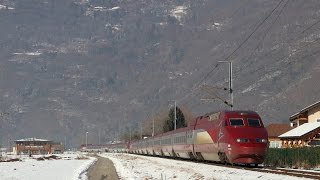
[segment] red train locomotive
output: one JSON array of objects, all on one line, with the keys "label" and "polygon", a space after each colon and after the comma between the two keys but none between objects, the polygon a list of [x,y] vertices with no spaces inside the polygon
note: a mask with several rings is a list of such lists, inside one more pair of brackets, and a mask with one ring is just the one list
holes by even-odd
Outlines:
[{"label": "red train locomotive", "polygon": [[267,132],[260,117],[256,112],[250,111],[222,111],[211,113],[198,117],[190,122],[187,127],[182,128],[152,137],[130,143],[128,146],[128,151],[132,153],[176,157],[191,159],[213,161],[217,161],[225,163],[238,164],[255,164],[255,165],[263,163],[265,157],[267,152],[268,144],[268,137]]}]

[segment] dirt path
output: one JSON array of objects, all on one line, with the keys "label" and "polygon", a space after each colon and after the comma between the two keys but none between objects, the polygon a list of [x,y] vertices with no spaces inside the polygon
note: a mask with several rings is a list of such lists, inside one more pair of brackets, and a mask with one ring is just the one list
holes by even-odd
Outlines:
[{"label": "dirt path", "polygon": [[114,166],[111,160],[102,157],[96,156],[97,160],[97,161],[94,165],[89,168],[88,173],[88,179],[91,180],[119,180],[119,178],[117,174]]}]

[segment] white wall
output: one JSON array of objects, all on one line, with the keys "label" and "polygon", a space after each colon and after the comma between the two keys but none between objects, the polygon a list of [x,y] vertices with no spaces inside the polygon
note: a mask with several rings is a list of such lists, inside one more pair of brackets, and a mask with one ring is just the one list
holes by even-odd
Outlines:
[{"label": "white wall", "polygon": [[317,122],[317,120],[319,120],[318,122],[320,122],[320,106],[319,106],[315,108],[314,108],[308,112],[308,120],[309,124],[311,122]]}]

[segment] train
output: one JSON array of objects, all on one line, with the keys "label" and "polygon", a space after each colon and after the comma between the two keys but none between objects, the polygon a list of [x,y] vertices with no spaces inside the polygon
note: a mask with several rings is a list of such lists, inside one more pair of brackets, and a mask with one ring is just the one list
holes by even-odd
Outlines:
[{"label": "train", "polygon": [[211,161],[232,164],[256,165],[263,163],[267,153],[268,147],[268,135],[260,116],[255,111],[229,111],[225,110],[216,112],[208,113],[202,116],[197,117],[188,123],[187,127],[181,128],[151,137],[122,144],[122,149],[126,149],[125,151],[130,153],[157,156],[179,158],[202,161]]}]

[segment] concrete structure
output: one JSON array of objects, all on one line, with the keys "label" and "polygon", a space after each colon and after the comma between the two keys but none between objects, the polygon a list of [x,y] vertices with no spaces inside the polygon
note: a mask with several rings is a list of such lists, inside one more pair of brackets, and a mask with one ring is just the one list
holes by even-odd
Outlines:
[{"label": "concrete structure", "polygon": [[269,148],[281,148],[282,146],[282,142],[279,136],[284,133],[287,132],[293,128],[288,124],[271,124],[266,127],[268,134]]},{"label": "concrete structure", "polygon": [[63,145],[60,143],[56,143],[52,141],[43,139],[31,138],[25,138],[27,139],[23,139],[17,140],[15,141],[15,145],[14,150],[16,154],[26,154],[30,155],[37,154],[43,154],[62,153],[64,150]]}]

